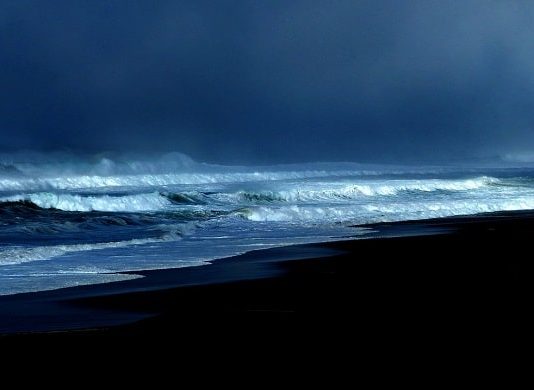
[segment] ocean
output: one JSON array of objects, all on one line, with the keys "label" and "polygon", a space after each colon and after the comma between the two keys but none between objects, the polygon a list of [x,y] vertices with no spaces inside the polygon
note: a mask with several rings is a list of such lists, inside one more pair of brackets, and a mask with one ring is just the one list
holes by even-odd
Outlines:
[{"label": "ocean", "polygon": [[370,230],[366,225],[374,223],[424,219],[502,211],[534,209],[534,168],[511,166],[401,166],[351,163],[317,163],[265,166],[227,166],[199,163],[182,154],[175,153],[152,159],[99,157],[85,158],[59,154],[28,154],[0,155],[0,295],[5,295],[124,280],[136,278],[135,270],[201,266],[217,259],[272,247],[366,237]]}]

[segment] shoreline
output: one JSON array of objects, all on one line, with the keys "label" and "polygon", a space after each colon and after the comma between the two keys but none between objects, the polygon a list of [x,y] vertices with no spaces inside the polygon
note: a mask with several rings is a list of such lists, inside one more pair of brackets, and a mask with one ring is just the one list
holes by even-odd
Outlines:
[{"label": "shoreline", "polygon": [[363,327],[369,335],[381,332],[393,321],[397,324],[395,332],[419,329],[418,323],[432,323],[442,329],[455,329],[458,322],[481,328],[486,320],[497,326],[506,318],[506,322],[520,328],[527,311],[532,267],[526,256],[521,256],[534,237],[534,211],[521,211],[369,225],[363,227],[373,229],[372,233],[349,240],[281,247],[249,252],[239,256],[217,260],[205,266],[134,272],[145,277],[131,280],[0,297],[0,340],[28,337],[58,337],[76,335],[107,336],[143,336],[157,334],[175,338],[182,331],[198,334],[207,330],[212,322],[224,322],[226,329],[241,329],[246,324],[262,328],[285,326],[293,327],[297,323],[313,321],[312,328],[348,330],[354,326]]}]

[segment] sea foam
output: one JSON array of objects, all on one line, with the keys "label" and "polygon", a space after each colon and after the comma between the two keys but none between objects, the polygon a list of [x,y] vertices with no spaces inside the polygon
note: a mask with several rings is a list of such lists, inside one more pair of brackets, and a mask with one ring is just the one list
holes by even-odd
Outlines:
[{"label": "sea foam", "polygon": [[[152,161],[121,159],[103,156],[87,161],[70,157],[67,162],[53,156],[24,156],[0,157],[0,294],[47,289],[114,279],[100,273],[106,270],[112,272],[200,265],[217,258],[239,254],[252,250],[277,246],[344,239],[362,234],[354,225],[476,214],[486,212],[534,209],[534,169],[386,166],[343,163],[298,164],[263,167],[228,167],[198,163],[180,154]],[[97,273],[76,272],[91,269]]]}]

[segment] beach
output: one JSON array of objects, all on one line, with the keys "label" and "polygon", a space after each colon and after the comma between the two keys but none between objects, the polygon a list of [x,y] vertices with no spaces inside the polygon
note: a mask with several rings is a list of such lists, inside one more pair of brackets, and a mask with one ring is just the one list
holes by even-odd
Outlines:
[{"label": "beach", "polygon": [[256,335],[277,333],[287,338],[302,339],[313,333],[316,340],[360,343],[367,346],[429,341],[432,345],[469,340],[478,343],[497,339],[511,342],[526,330],[532,287],[532,265],[528,252],[534,233],[534,212],[520,211],[420,221],[369,225],[370,233],[363,238],[309,245],[300,245],[255,251],[232,258],[217,260],[207,266],[138,272],[143,278],[119,282],[0,297],[0,342],[37,338],[94,337],[161,337],[174,340],[198,336],[218,338],[222,335],[243,338],[253,330]]}]

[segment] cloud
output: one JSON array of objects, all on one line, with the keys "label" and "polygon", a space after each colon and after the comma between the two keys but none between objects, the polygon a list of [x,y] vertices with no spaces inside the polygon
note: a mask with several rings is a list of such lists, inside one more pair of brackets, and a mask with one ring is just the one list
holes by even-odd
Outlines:
[{"label": "cloud", "polygon": [[519,151],[534,147],[532,94],[533,90],[534,48],[532,19],[534,6],[527,2],[471,1],[382,1],[321,1],[271,2],[231,1],[218,4],[206,1],[110,2],[76,1],[16,1],[0,5],[0,121],[0,148],[71,149],[92,153],[107,150],[165,151],[180,150],[202,160],[225,162],[268,162],[306,160],[440,160]]}]

